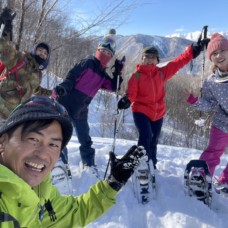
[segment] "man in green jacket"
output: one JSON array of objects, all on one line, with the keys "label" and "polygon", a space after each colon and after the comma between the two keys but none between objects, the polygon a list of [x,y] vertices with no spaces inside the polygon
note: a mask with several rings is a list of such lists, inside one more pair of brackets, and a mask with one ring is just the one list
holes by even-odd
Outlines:
[{"label": "man in green jacket", "polygon": [[138,165],[141,159],[145,159],[145,150],[141,147],[132,146],[128,151],[121,159],[117,159],[114,153],[110,152],[110,157],[111,171],[107,180],[99,181],[91,187],[88,192],[77,197],[71,196],[61,195],[57,189],[51,182],[50,177],[50,173],[59,157],[61,150],[66,146],[70,139],[72,134],[72,126],[65,108],[55,101],[47,97],[33,96],[17,107],[10,115],[3,126],[0,129],[0,228],[23,227],[30,227],[34,228],[43,227],[83,227],[98,218],[110,208],[115,202],[115,196],[120,189],[127,181]]}]

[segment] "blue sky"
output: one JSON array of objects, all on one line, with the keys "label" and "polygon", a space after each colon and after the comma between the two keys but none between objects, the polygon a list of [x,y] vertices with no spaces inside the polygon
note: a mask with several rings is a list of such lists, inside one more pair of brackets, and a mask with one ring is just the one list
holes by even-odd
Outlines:
[{"label": "blue sky", "polygon": [[[228,31],[228,12],[227,14],[228,6],[228,1],[226,0],[215,1],[211,0],[193,0],[189,1],[181,0],[165,0],[161,1],[157,0],[143,1],[138,2],[148,2],[150,3],[133,10],[131,12],[124,24],[117,29],[118,34],[124,35],[139,34],[137,33],[152,35],[159,35],[163,36],[175,33],[183,33],[200,31],[204,25],[209,25],[208,29],[213,32]],[[105,0],[78,0],[76,1],[72,1],[72,7],[78,12],[82,12],[84,16],[89,17],[97,12],[97,7],[99,7],[107,5],[109,1]],[[130,0],[126,0],[126,2],[133,2]]]}]

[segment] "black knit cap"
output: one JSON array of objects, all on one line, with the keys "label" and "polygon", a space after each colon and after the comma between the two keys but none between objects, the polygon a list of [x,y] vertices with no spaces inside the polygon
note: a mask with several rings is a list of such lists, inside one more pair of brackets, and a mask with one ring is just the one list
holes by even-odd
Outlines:
[{"label": "black knit cap", "polygon": [[[59,122],[62,128],[63,139],[62,144],[62,149],[66,146],[69,141],[71,137],[73,132],[73,128],[70,120],[69,119],[66,109],[60,104],[52,99],[51,99],[47,97],[37,96],[33,96],[21,104],[13,111],[12,111],[10,115],[5,122],[0,128],[0,136],[7,132],[13,128],[20,125],[27,121],[35,120],[55,120]],[[38,100],[37,104],[36,100]],[[59,111],[60,109],[61,107],[61,111]],[[50,105],[52,104],[53,106]]]},{"label": "black knit cap", "polygon": [[151,46],[149,46],[145,48],[144,47],[142,55],[145,56],[150,56],[155,55],[155,56],[159,57],[159,55],[158,51],[155,47]]},{"label": "black knit cap", "polygon": [[38,48],[42,48],[46,50],[48,53],[49,55],[50,50],[49,46],[45,43],[40,43],[36,46],[36,50]]}]

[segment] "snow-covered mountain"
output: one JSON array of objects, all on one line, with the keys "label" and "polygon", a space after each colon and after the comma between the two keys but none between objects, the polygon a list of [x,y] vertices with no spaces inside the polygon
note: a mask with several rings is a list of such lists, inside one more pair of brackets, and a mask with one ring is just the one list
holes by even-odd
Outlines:
[{"label": "snow-covered mountain", "polygon": [[[137,64],[141,62],[142,53],[143,49],[147,46],[153,46],[158,49],[160,56],[161,64],[171,60],[175,58],[185,50],[187,46],[192,44],[194,41],[193,36],[193,32],[191,39],[187,39],[187,33],[182,39],[182,35],[172,37],[156,36],[146,35],[140,34],[128,36],[117,36],[117,48],[116,57],[121,58],[124,54],[126,57],[126,67],[127,77],[134,71]],[[195,60],[193,62],[193,69],[190,64],[186,65],[184,68],[180,70],[180,73],[185,74],[199,75],[202,71],[202,63],[204,60],[204,56],[206,56],[205,52],[204,55],[202,54]],[[205,66],[210,66],[210,61],[205,57]],[[205,71],[206,75],[210,70],[210,67],[206,67]]]},{"label": "snow-covered mountain", "polygon": [[[198,39],[201,32],[202,31],[194,31],[196,32],[186,33],[179,33],[167,35],[166,37],[172,38],[176,37],[177,38],[182,38],[187,39],[192,41],[196,41]],[[213,33],[217,32],[221,34],[226,37],[228,37],[228,32],[222,31],[208,31],[208,34],[207,34],[209,38],[210,38]]]},{"label": "snow-covered mountain", "polygon": [[202,31],[194,31],[196,32],[186,33],[179,33],[167,35],[166,37],[172,38],[176,37],[177,38],[182,38],[187,39],[192,41],[196,41],[198,38],[201,32]]}]

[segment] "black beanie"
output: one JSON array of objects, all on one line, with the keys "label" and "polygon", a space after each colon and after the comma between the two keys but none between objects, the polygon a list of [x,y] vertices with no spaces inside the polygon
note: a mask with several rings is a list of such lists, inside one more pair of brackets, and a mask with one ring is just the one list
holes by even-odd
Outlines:
[{"label": "black beanie", "polygon": [[48,53],[49,55],[49,46],[46,44],[44,43],[40,43],[36,46],[36,50],[38,48],[42,48],[46,50]]},{"label": "black beanie", "polygon": [[[73,132],[73,128],[70,120],[69,119],[67,112],[63,106],[56,101],[50,98],[41,96],[33,96],[21,104],[13,111],[11,113],[5,122],[0,128],[0,136],[7,132],[13,128],[20,125],[27,121],[35,120],[55,120],[59,122],[61,126],[62,130],[63,137],[62,146],[61,150],[62,149],[66,146],[69,141],[71,137]],[[61,107],[62,111],[64,111],[64,114],[59,111],[58,110],[56,106]],[[38,102],[36,105],[36,100],[40,100],[43,101],[43,104]],[[53,104],[53,108],[50,106],[46,104]]]},{"label": "black beanie", "polygon": [[145,56],[155,55],[155,56],[159,57],[159,55],[158,51],[155,47],[151,46],[149,46],[145,48],[144,47],[142,55]]}]

